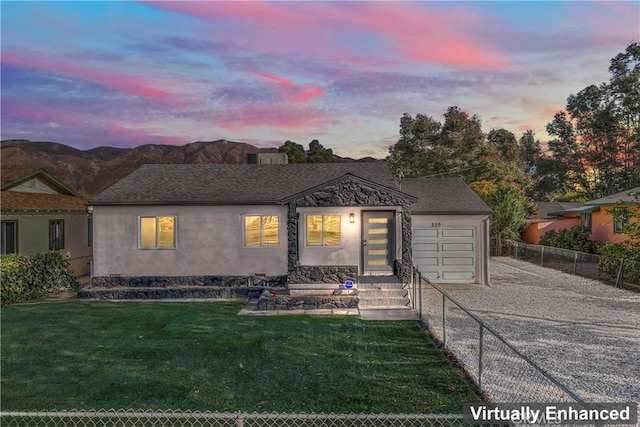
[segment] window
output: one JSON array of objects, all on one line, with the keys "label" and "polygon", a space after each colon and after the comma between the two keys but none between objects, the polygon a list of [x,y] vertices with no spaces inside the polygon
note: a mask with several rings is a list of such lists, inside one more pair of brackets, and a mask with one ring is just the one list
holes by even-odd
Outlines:
[{"label": "window", "polygon": [[307,215],[306,220],[306,242],[307,246],[340,246],[342,242],[341,235],[341,215]]},{"label": "window", "polygon": [[139,218],[139,248],[149,249],[170,248],[175,248],[176,234],[176,216],[145,216]]},{"label": "window", "polygon": [[624,228],[629,222],[628,208],[615,208],[613,211],[613,216],[614,220],[613,225],[613,232],[616,234],[622,234]]},{"label": "window", "polygon": [[275,247],[279,246],[279,217],[276,215],[244,215],[244,243],[245,247]]},{"label": "window", "polygon": [[49,250],[60,250],[64,249],[64,219],[55,219],[53,220],[49,220]]},{"label": "window", "polygon": [[93,221],[92,217],[88,217],[87,227],[88,233],[88,241],[87,245],[90,246],[94,245],[93,244]]},{"label": "window", "polygon": [[581,222],[584,227],[590,232],[592,231],[592,214],[590,213],[582,213],[581,216]]},{"label": "window", "polygon": [[17,235],[18,221],[1,221],[1,250],[0,254],[3,255],[17,253],[18,233]]}]

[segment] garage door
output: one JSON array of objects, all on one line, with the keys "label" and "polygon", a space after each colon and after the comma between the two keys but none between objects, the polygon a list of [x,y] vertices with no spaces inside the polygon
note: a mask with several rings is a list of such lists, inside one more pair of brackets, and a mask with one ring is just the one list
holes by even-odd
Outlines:
[{"label": "garage door", "polygon": [[476,283],[476,249],[475,228],[441,228],[413,229],[413,261],[425,277],[436,283]]}]

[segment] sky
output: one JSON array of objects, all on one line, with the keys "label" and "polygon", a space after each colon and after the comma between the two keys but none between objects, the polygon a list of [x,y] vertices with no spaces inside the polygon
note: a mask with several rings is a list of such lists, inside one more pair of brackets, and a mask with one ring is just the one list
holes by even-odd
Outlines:
[{"label": "sky", "polygon": [[459,106],[463,111],[480,116],[484,132],[503,127],[519,137],[530,128],[542,142],[549,139],[544,126],[565,106],[567,97],[590,85],[609,80],[608,61],[634,41],[640,41],[640,1],[614,1],[466,1],[353,1],[331,2],[299,1],[70,1],[1,1],[1,88],[1,138],[60,142],[84,150],[100,146],[133,147],[148,143],[181,145],[196,141],[227,140],[245,142],[261,147],[278,147],[288,139],[307,146],[314,138],[340,156],[384,158],[399,136],[399,125],[402,114],[424,114],[440,121],[449,106]]}]

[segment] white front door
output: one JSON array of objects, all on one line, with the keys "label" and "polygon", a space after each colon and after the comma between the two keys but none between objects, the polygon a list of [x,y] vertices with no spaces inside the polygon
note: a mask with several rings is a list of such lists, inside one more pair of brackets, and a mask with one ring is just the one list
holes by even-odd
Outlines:
[{"label": "white front door", "polygon": [[363,274],[372,273],[385,272],[391,274],[393,270],[394,213],[393,211],[364,211],[362,214],[362,246]]}]

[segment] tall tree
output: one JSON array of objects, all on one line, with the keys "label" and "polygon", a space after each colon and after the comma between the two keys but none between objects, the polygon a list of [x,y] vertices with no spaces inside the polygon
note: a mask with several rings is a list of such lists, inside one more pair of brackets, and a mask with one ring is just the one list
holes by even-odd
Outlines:
[{"label": "tall tree", "polygon": [[630,188],[640,183],[640,43],[631,43],[624,52],[612,59],[610,67],[611,77],[609,81],[598,85],[591,85],[568,97],[565,111],[556,114],[552,122],[547,125],[547,132],[556,138],[548,143],[552,153],[550,161],[558,175],[556,178],[566,184],[568,190],[581,194],[587,198],[598,198]]},{"label": "tall tree", "polygon": [[334,162],[333,153],[332,149],[326,149],[316,138],[309,143],[309,149],[307,155],[307,163],[329,163]]},{"label": "tall tree", "polygon": [[534,168],[542,153],[541,145],[540,141],[535,138],[535,133],[531,130],[527,130],[522,135],[519,141],[518,145],[520,153],[520,159],[525,165],[527,172],[535,172]]},{"label": "tall tree", "polygon": [[287,140],[283,145],[278,148],[278,151],[282,153],[286,153],[288,158],[288,163],[306,163],[307,160],[305,151],[302,145],[289,140]]},{"label": "tall tree", "polygon": [[511,162],[519,161],[520,156],[518,142],[514,134],[506,129],[501,128],[499,129],[492,129],[487,135],[487,142],[498,151],[503,160]]}]

